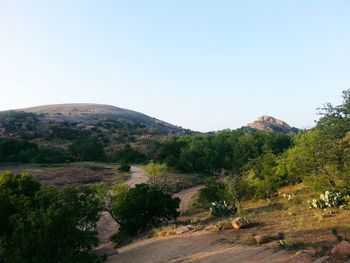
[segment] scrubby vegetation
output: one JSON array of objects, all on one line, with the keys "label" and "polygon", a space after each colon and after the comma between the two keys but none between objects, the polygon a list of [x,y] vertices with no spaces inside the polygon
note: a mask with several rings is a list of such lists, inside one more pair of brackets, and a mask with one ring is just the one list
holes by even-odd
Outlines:
[{"label": "scrubby vegetation", "polygon": [[9,173],[0,174],[0,255],[8,262],[53,262],[103,262],[104,258],[93,254],[90,250],[98,245],[98,240],[96,228],[96,223],[102,208],[99,201],[96,197],[95,192],[90,188],[86,188],[78,190],[72,187],[68,187],[60,190],[53,187],[44,187],[32,177],[27,174],[20,174],[16,175]]},{"label": "scrubby vegetation", "polygon": [[280,187],[303,182],[309,186],[311,190],[318,192],[332,191],[346,194],[350,193],[349,161],[350,155],[350,89],[343,93],[344,102],[340,105],[336,106],[329,104],[320,109],[321,117],[314,128],[301,132],[295,136],[285,134],[254,131],[245,132],[238,130],[234,131],[226,130],[212,134],[185,136],[159,144],[155,155],[158,159],[166,162],[168,166],[182,171],[203,173],[215,176],[230,176],[236,186],[238,197],[243,198],[268,198],[276,194]]},{"label": "scrubby vegetation", "polygon": [[227,203],[224,201],[222,202],[212,202],[210,206],[210,214],[211,216],[220,218],[221,217],[233,216],[237,211],[236,207]]}]

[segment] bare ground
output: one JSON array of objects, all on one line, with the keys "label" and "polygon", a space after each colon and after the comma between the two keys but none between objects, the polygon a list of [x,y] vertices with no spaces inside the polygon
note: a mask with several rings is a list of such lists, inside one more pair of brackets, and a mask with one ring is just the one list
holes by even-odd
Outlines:
[{"label": "bare ground", "polygon": [[15,173],[28,172],[40,181],[43,185],[53,185],[59,187],[71,184],[76,185],[86,185],[101,182],[123,182],[127,177],[127,173],[119,173],[117,170],[117,166],[98,163],[74,163],[70,164],[63,164],[47,166],[43,166],[31,164],[15,166],[1,166],[0,171],[11,171]]},{"label": "bare ground", "polygon": [[[109,240],[110,236],[117,232],[119,227],[119,226],[108,212],[103,212],[101,215],[100,219],[97,224],[97,229],[99,234],[100,244],[99,248],[113,248],[113,243]],[[132,187],[138,184],[147,182],[148,178],[144,173],[142,169],[138,167],[134,166],[131,166],[130,173],[131,171],[131,176],[123,183],[127,184]]]},{"label": "bare ground", "polygon": [[136,185],[137,184],[146,183],[148,179],[148,177],[146,176],[141,168],[135,166],[131,166],[130,173],[131,171],[131,177],[126,181],[124,183],[132,187]]},{"label": "bare ground", "polygon": [[250,262],[269,262],[267,263],[278,262],[305,263],[314,262],[316,259],[304,253],[298,255],[282,250],[278,251],[273,249],[262,246],[262,247],[241,245],[229,242],[218,234],[202,231],[186,234],[167,237],[160,237],[143,240],[138,241],[119,249],[120,254],[110,257],[107,262],[112,263],[151,263],[170,262],[174,263],[185,262],[197,263],[222,262],[235,262],[239,263]]},{"label": "bare ground", "polygon": [[186,189],[185,189],[175,194],[174,196],[178,197],[181,199],[180,208],[179,207],[180,212],[182,212],[186,210],[186,209],[189,205],[191,200],[198,192],[203,186],[204,185],[200,185],[198,186],[193,187]]}]

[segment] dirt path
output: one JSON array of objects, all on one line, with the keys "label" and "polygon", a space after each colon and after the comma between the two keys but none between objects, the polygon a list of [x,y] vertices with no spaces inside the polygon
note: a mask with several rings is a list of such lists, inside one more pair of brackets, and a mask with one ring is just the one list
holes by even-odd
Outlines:
[{"label": "dirt path", "polygon": [[[109,240],[109,237],[118,230],[119,226],[111,216],[108,212],[103,212],[101,215],[100,219],[97,224],[97,230],[99,234],[100,245],[99,248],[111,248],[113,247],[113,243]],[[146,175],[144,173],[141,168],[135,166],[131,166],[130,173],[131,171],[131,175],[129,179],[125,181],[125,184],[127,184],[132,187],[138,184],[146,182],[148,179]]]},{"label": "dirt path", "polygon": [[132,187],[136,185],[137,184],[146,183],[148,179],[148,178],[145,174],[141,168],[135,166],[131,166],[130,173],[131,171],[131,176],[126,182],[125,180],[125,184],[127,184]]},{"label": "dirt path", "polygon": [[284,250],[278,251],[263,247],[239,245],[227,242],[217,234],[202,231],[175,236],[152,238],[150,239],[137,241],[131,244],[118,249],[120,254],[109,257],[107,263],[158,263],[163,262],[178,263],[182,262],[201,263],[211,263],[218,262],[225,263],[234,262],[239,263],[258,262],[275,263],[279,262],[302,263],[310,263],[317,260],[304,253],[297,255]]},{"label": "dirt path", "polygon": [[198,192],[203,186],[204,185],[200,185],[198,186],[193,187],[186,189],[185,189],[175,194],[174,196],[179,197],[181,200],[180,207],[179,209],[181,212],[186,210],[189,205],[191,200]]}]

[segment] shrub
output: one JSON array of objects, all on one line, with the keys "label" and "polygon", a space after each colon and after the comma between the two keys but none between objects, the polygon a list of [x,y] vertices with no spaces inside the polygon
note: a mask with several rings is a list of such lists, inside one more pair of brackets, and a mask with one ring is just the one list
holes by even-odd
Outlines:
[{"label": "shrub", "polygon": [[224,202],[212,202],[211,206],[210,207],[210,215],[217,218],[229,216],[234,215],[237,211],[236,207],[234,205],[230,205],[225,202],[227,201],[222,201]]},{"label": "shrub", "polygon": [[147,184],[139,184],[127,191],[123,191],[123,194],[115,197],[113,208],[113,216],[121,226],[121,232],[126,232],[129,234],[135,234],[143,231],[151,227],[162,225],[177,218],[179,214],[177,210],[179,206],[180,200],[178,197],[174,198],[169,194],[165,193],[158,188]]},{"label": "shrub", "polygon": [[211,177],[207,179],[206,178],[205,185],[201,190],[199,194],[199,201],[203,203],[208,203],[224,201],[229,199],[229,191],[228,187],[225,183],[214,177]]},{"label": "shrub", "polygon": [[310,201],[310,199],[308,202],[310,207],[313,208],[317,208],[324,209],[333,207],[340,208],[344,207],[346,203],[346,199],[344,195],[342,193],[338,192],[333,192],[327,191],[323,194],[321,194],[319,199],[314,199]]},{"label": "shrub", "polygon": [[122,163],[124,164],[122,164],[118,167],[118,171],[121,172],[130,172],[131,166],[128,164]]}]

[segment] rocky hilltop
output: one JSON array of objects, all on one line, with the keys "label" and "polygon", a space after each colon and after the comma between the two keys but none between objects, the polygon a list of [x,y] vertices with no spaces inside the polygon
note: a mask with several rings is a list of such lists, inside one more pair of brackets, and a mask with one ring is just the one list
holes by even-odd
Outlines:
[{"label": "rocky hilltop", "polygon": [[295,133],[296,133],[300,130],[298,128],[292,127],[285,122],[283,121],[270,116],[264,115],[260,117],[259,118],[259,119],[251,123],[246,126],[242,127],[242,129],[247,130],[251,129],[256,130],[271,132]]}]

